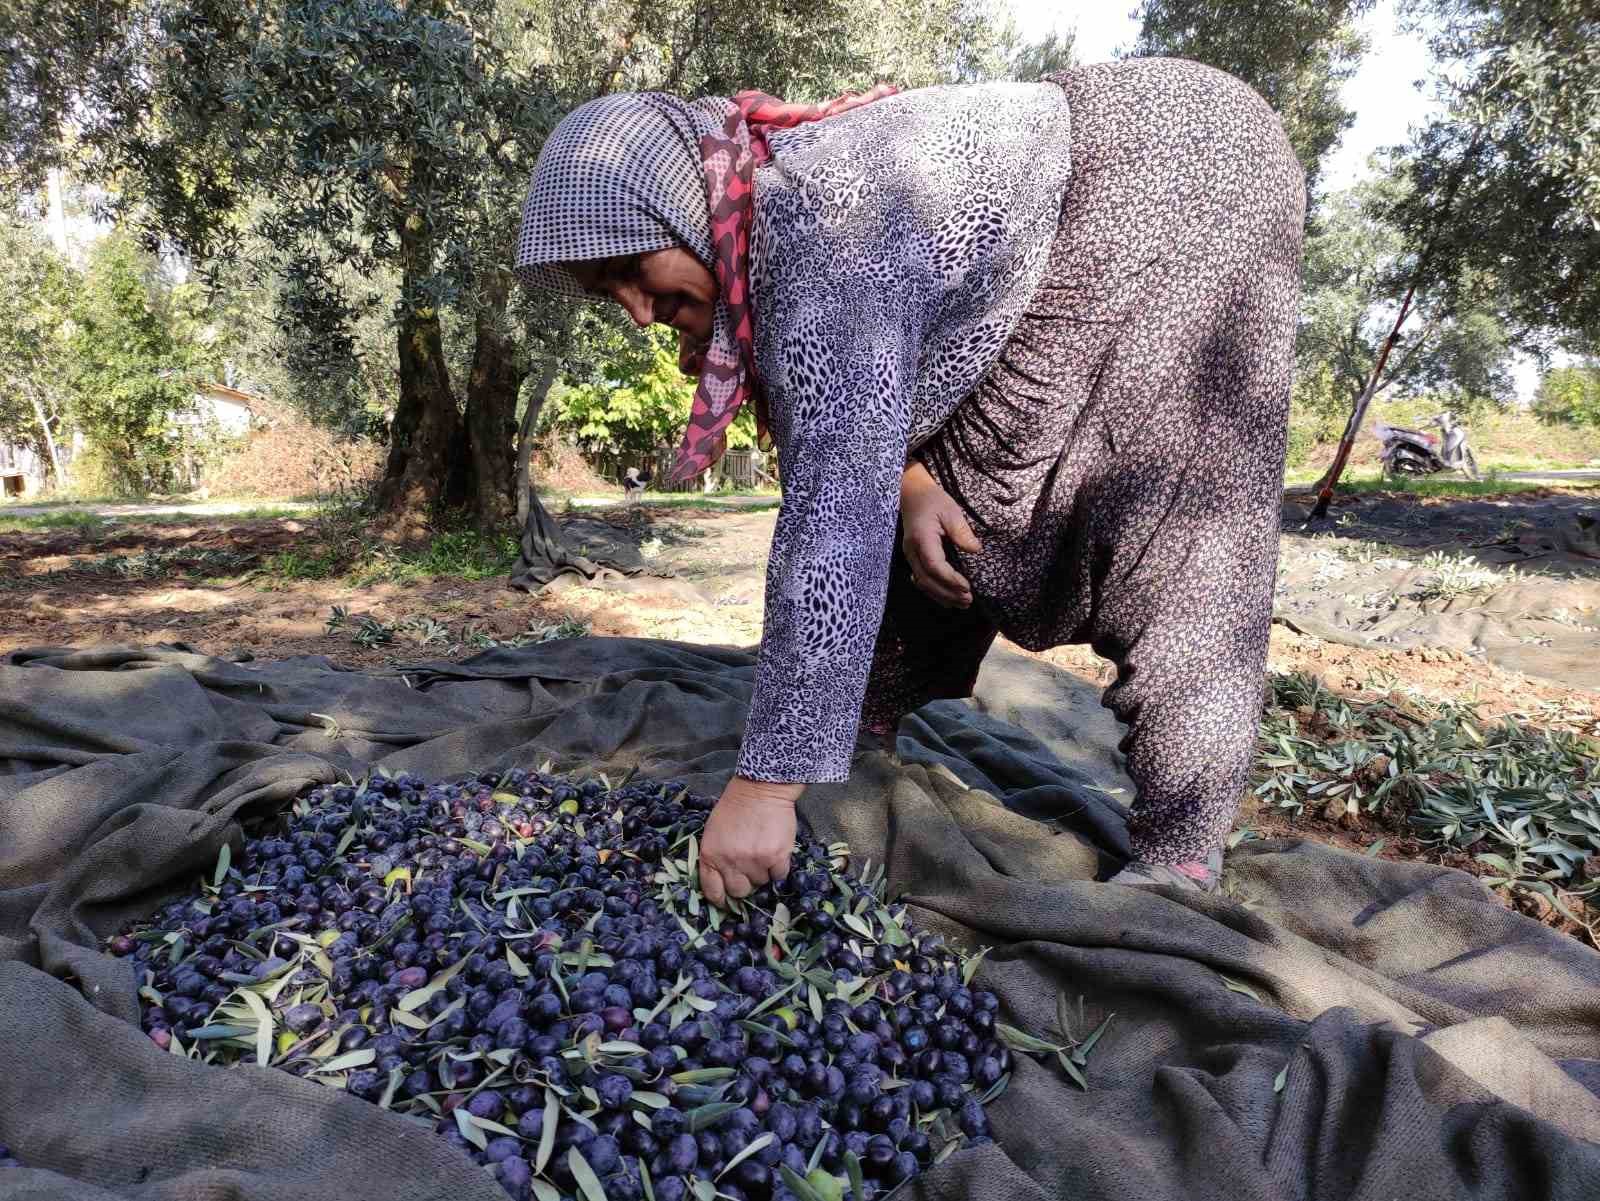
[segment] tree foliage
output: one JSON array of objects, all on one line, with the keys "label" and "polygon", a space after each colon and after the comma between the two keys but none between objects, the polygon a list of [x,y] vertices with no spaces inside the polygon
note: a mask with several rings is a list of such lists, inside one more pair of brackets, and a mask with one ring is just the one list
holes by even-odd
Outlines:
[{"label": "tree foliage", "polygon": [[96,107],[104,94],[116,92],[135,63],[121,48],[134,42],[129,5],[121,0],[9,0],[0,6],[0,186],[13,193],[38,185],[46,170],[69,160],[75,148],[75,127],[81,114]]},{"label": "tree foliage", "polygon": [[1584,365],[1571,365],[1552,369],[1544,375],[1533,410],[1542,419],[1550,422],[1600,428],[1600,366],[1593,361]]},{"label": "tree foliage", "polygon": [[[1381,176],[1328,197],[1306,241],[1301,322],[1296,343],[1297,374],[1307,381],[1325,379],[1333,388],[1316,394],[1336,398],[1344,409],[1366,388],[1399,303],[1409,284],[1410,260],[1403,234],[1386,217],[1406,188],[1403,178]],[[1388,361],[1374,391],[1414,395],[1429,392],[1464,412],[1488,403],[1505,404],[1511,395],[1510,340],[1493,307],[1473,307],[1461,312],[1421,290],[1412,298],[1416,317]]]},{"label": "tree foliage", "polygon": [[1401,160],[1410,185],[1390,214],[1419,261],[1422,283],[1459,309],[1475,303],[1485,282],[1499,290],[1507,323],[1520,340],[1545,343],[1569,333],[1600,336],[1600,103],[1600,11],[1591,0],[1410,0],[1405,10],[1431,34],[1447,109],[1416,136]]},{"label": "tree foliage", "polygon": [[1136,13],[1142,28],[1134,53],[1142,56],[1167,55],[1197,60],[1227,71],[1258,89],[1279,115],[1313,192],[1322,161],[1355,118],[1340,96],[1343,84],[1356,70],[1367,45],[1356,24],[1374,0],[1258,0],[1246,6],[1231,0],[1143,0]]},{"label": "tree foliage", "polygon": [[[176,244],[212,279],[272,297],[284,335],[241,339],[266,372],[280,369],[311,408],[345,422],[367,410],[384,380],[394,384],[391,454],[381,496],[397,533],[410,534],[441,501],[489,525],[508,514],[516,465],[513,420],[524,381],[542,387],[551,354],[585,353],[564,306],[521,294],[508,274],[522,190],[543,138],[561,114],[591,96],[626,88],[661,88],[692,95],[757,87],[804,101],[890,78],[911,85],[1007,74],[1016,39],[975,0],[896,0],[872,7],[836,0],[799,5],[758,0],[417,0],[120,0],[91,31],[55,0],[31,0],[48,17],[24,33],[0,20],[10,78],[21,82],[7,109],[7,162],[35,172],[70,142],[95,178],[116,181],[119,211],[154,242]],[[374,365],[373,322],[388,323],[390,370]]]},{"label": "tree foliage", "polygon": [[1025,82],[1038,80],[1049,74],[1068,70],[1076,65],[1076,53],[1075,36],[1073,32],[1061,33],[1051,32],[1037,42],[1020,46],[1012,55],[1009,72],[1012,78]]},{"label": "tree foliage", "polygon": [[163,490],[170,485],[181,442],[172,417],[193,409],[195,385],[208,365],[183,293],[164,286],[151,259],[129,237],[114,234],[97,244],[71,312],[67,387],[72,424],[83,431],[116,490],[136,495]]},{"label": "tree foliage", "polygon": [[0,439],[29,447],[44,462],[52,461],[51,444],[65,433],[62,414],[68,402],[69,338],[72,301],[77,287],[76,274],[27,221],[9,219],[0,224]]},{"label": "tree foliage", "polygon": [[[638,338],[615,334],[600,371],[588,379],[567,380],[553,390],[544,414],[546,428],[556,429],[586,451],[614,454],[645,454],[676,445],[687,423],[696,385],[678,370],[677,337],[654,327]],[[754,445],[755,433],[752,411],[746,405],[726,432],[730,447]]]}]

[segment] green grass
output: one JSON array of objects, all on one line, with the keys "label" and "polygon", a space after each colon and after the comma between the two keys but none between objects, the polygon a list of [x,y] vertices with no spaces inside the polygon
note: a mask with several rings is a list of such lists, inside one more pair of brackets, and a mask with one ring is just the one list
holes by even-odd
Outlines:
[{"label": "green grass", "polygon": [[266,576],[287,582],[326,579],[338,574],[338,564],[336,558],[327,551],[311,552],[296,549],[282,551],[272,556],[263,564],[262,571]]},{"label": "green grass", "polygon": [[93,513],[82,510],[69,509],[60,511],[13,517],[0,516],[0,532],[37,532],[57,530],[74,530],[87,534],[98,533],[105,528],[106,520]]},{"label": "green grass", "polygon": [[[1366,472],[1346,472],[1335,492],[1347,494],[1398,493],[1425,497],[1450,496],[1459,497],[1498,496],[1530,492],[1554,486],[1583,490],[1600,488],[1600,482],[1579,480],[1557,481],[1514,480],[1489,477],[1476,481],[1450,476],[1381,478],[1375,470]],[[1287,487],[1308,487],[1320,479],[1320,472],[1290,472],[1286,478]]]},{"label": "green grass", "polygon": [[266,505],[224,514],[184,513],[164,513],[144,515],[102,516],[82,507],[67,507],[63,505],[45,513],[8,516],[0,508],[0,532],[32,532],[56,530],[77,530],[86,534],[99,534],[117,526],[172,525],[292,518],[305,518],[315,515],[313,510]]},{"label": "green grass", "polygon": [[356,585],[383,582],[413,582],[442,578],[477,580],[506,574],[518,559],[518,543],[510,534],[481,534],[474,530],[440,532],[419,549],[394,549],[382,546],[370,546],[348,569],[347,574]]},{"label": "green grass", "polygon": [[288,507],[281,505],[263,505],[224,514],[189,513],[166,513],[146,515],[114,516],[108,520],[129,524],[193,524],[203,522],[227,522],[245,520],[290,519],[305,519],[315,516],[315,510],[302,507]]},{"label": "green grass", "polygon": [[518,558],[517,541],[508,534],[488,535],[469,530],[443,531],[418,548],[394,548],[375,542],[354,545],[342,555],[323,541],[311,541],[308,546],[281,551],[262,564],[261,579],[268,585],[342,577],[358,587],[378,583],[410,583],[442,578],[478,580],[507,574]]}]

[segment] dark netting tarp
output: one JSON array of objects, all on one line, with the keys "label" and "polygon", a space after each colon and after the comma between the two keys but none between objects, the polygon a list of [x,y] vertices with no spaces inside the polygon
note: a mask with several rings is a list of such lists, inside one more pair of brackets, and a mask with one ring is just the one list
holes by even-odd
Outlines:
[{"label": "dark netting tarp", "polygon": [[[1465,874],[1356,856],[1304,842],[1247,843],[1228,857],[1229,900],[1092,883],[1098,864],[1125,846],[1113,764],[1100,737],[1075,745],[1075,729],[1099,720],[1016,656],[992,673],[987,714],[951,701],[926,709],[902,730],[900,761],[866,752],[850,785],[814,788],[803,805],[817,832],[887,866],[922,922],[991,951],[982,970],[1014,1023],[1041,1034],[1055,1027],[1058,994],[1082,999],[1086,1024],[1117,1014],[1090,1061],[1090,1092],[1077,1090],[1053,1066],[1023,1062],[991,1111],[997,1142],[956,1154],[910,1190],[918,1198],[1366,1199],[1600,1198],[1600,954],[1504,908]],[[138,1031],[131,969],[95,949],[101,939],[194,880],[248,816],[266,814],[308,785],[379,763],[436,777],[552,759],[557,767],[639,768],[715,792],[733,767],[753,670],[745,653],[641,641],[589,639],[491,653],[384,678],[342,670],[323,658],[237,665],[177,648],[18,652],[0,664],[0,1135],[30,1167],[0,1173],[2,1198],[504,1198],[490,1178],[428,1132],[364,1103],[275,1070],[209,1068],[159,1051]],[[1024,719],[1042,741],[999,719]]]}]

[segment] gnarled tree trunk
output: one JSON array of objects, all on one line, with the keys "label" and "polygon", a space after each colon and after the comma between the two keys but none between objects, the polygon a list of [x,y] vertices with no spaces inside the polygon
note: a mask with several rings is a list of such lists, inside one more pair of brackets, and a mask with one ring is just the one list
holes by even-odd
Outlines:
[{"label": "gnarled tree trunk", "polygon": [[453,453],[459,449],[463,436],[462,424],[444,360],[438,316],[409,310],[401,320],[398,336],[400,395],[392,428],[387,468],[376,494],[380,533],[389,541],[409,542],[426,536],[433,516],[449,490]]},{"label": "gnarled tree trunk", "polygon": [[467,387],[464,426],[466,441],[465,465],[469,468],[466,499],[471,519],[478,529],[490,530],[508,523],[515,508],[513,489],[517,470],[515,409],[524,373],[517,364],[515,350],[503,323],[509,282],[502,273],[486,292],[491,303],[476,317],[474,355]]}]

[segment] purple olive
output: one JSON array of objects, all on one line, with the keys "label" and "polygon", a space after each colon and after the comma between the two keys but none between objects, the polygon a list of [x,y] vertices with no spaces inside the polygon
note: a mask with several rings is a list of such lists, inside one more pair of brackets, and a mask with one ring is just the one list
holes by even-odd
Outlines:
[{"label": "purple olive", "polygon": [[303,1035],[317,1028],[323,1022],[324,1016],[321,1006],[311,1003],[303,1003],[286,1009],[282,1016],[284,1025],[293,1033]]}]

